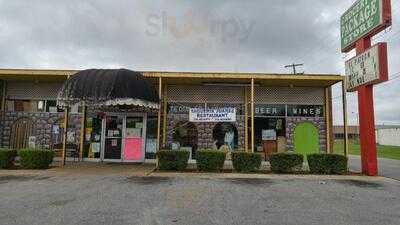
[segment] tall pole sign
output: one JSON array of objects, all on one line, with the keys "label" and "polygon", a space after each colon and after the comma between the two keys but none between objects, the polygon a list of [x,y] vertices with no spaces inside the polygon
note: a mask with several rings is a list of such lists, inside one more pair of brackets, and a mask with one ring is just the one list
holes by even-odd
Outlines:
[{"label": "tall pole sign", "polygon": [[391,25],[391,4],[390,0],[357,0],[341,17],[341,46],[342,52],[348,52],[355,48],[356,50],[356,56],[346,62],[345,67],[347,91],[358,91],[358,97],[359,120],[360,134],[362,172],[367,175],[376,176],[378,172],[377,165],[377,155],[375,137],[375,129],[373,99],[373,85],[388,80],[387,43],[379,43],[371,47],[371,38],[375,35]]}]

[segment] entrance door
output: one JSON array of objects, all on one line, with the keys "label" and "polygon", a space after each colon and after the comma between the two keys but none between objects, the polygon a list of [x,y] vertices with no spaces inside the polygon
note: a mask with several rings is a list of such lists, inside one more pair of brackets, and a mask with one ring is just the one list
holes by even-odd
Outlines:
[{"label": "entrance door", "polygon": [[104,153],[103,157],[104,161],[121,161],[122,159],[121,155],[122,151],[122,146],[123,126],[124,118],[125,117],[116,115],[117,116],[106,116],[105,121],[105,127],[103,137],[104,135]]},{"label": "entrance door", "polygon": [[123,161],[128,162],[139,162],[144,161],[145,151],[145,143],[146,125],[145,127],[146,122],[144,116],[126,116],[125,128],[123,148]]},{"label": "entrance door", "polygon": [[112,115],[107,115],[103,121],[103,152],[102,157],[103,161],[126,162],[143,162],[145,157],[145,145],[146,123],[146,118],[145,114],[135,114],[127,115],[114,114]]},{"label": "entrance door", "polygon": [[295,127],[294,134],[294,150],[296,153],[303,154],[305,157],[307,154],[318,153],[319,153],[319,137],[318,130],[313,124],[306,122],[302,123],[300,123]]}]

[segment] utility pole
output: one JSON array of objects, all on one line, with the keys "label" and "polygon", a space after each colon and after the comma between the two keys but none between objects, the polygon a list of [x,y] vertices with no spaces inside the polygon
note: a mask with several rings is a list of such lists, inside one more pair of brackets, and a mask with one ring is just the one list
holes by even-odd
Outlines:
[{"label": "utility pole", "polygon": [[[289,65],[283,66],[286,68],[290,68],[290,66],[293,70],[293,74],[298,74],[296,71],[296,67],[303,66],[303,64],[296,64],[294,63]],[[301,74],[303,73],[298,73]]]}]

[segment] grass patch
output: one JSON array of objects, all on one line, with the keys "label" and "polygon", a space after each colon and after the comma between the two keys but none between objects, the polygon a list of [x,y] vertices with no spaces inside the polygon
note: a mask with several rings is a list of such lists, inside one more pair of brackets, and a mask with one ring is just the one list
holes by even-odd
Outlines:
[{"label": "grass patch", "polygon": [[[396,146],[389,146],[377,145],[377,150],[379,159],[380,158],[384,158],[400,160],[400,147]],[[360,155],[360,145],[359,143],[355,141],[349,140],[349,154],[352,155]],[[333,149],[335,154],[344,154],[343,151],[343,140],[336,140],[334,144],[334,148]]]}]

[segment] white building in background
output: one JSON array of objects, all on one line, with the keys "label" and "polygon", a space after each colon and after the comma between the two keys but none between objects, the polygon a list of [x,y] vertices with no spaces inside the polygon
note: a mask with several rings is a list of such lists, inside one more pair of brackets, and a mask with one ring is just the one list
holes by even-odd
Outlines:
[{"label": "white building in background", "polygon": [[376,142],[380,145],[399,146],[400,146],[400,126],[377,126],[376,129]]}]

